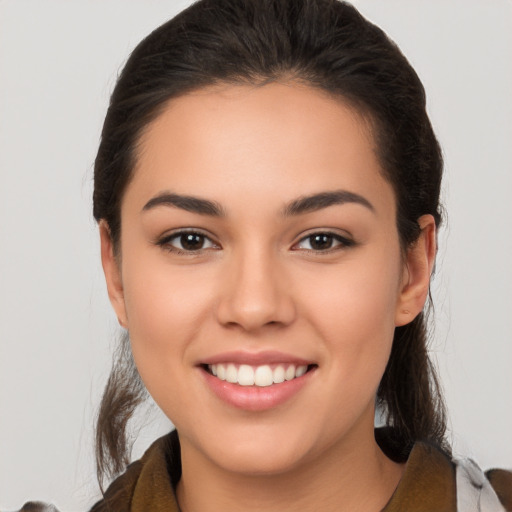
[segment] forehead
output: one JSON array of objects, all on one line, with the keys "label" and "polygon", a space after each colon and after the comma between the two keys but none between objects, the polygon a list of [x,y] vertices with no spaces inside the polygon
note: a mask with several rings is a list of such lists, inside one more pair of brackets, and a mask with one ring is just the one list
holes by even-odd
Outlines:
[{"label": "forehead", "polygon": [[394,202],[389,184],[383,179],[369,122],[365,117],[345,102],[312,87],[291,83],[274,83],[261,86],[225,85],[206,88],[169,101],[159,116],[146,128],[139,142],[134,176],[125,195],[138,195],[140,202],[163,190],[211,197],[220,202],[233,201],[233,196],[265,194],[269,204],[274,200],[281,203],[301,195],[342,188],[361,194],[386,195]]}]

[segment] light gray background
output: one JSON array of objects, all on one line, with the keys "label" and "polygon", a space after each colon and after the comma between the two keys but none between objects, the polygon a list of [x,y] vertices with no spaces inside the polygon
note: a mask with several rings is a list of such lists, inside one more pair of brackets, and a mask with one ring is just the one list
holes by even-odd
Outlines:
[{"label": "light gray background", "polygon": [[[117,325],[108,303],[100,267],[97,231],[91,215],[92,165],[107,102],[117,74],[132,47],[145,35],[191,1],[109,0],[0,0],[0,509],[18,509],[26,499],[47,499],[65,511],[84,510],[99,496],[94,474],[92,435],[93,417],[108,371]],[[387,31],[409,58],[427,87],[429,111],[446,156],[444,199],[450,217],[440,236],[441,248],[434,285],[436,324],[433,354],[441,373],[450,412],[450,435],[457,453],[474,456],[482,467],[512,466],[512,294],[512,172],[512,3],[508,0],[361,0],[354,2],[364,14]],[[152,425],[142,433],[133,455],[139,456],[150,440],[170,427],[155,413]]]}]

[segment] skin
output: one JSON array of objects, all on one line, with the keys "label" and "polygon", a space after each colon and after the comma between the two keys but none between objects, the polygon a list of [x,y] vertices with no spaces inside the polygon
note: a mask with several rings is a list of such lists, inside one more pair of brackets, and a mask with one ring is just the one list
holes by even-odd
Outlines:
[{"label": "skin", "polygon": [[[343,102],[304,85],[273,83],[261,87],[227,86],[208,88],[173,100],[143,134],[133,179],[128,186],[121,205],[122,232],[119,251],[116,257],[105,222],[100,225],[103,263],[110,297],[121,325],[129,330],[134,358],[147,389],[179,431],[182,449],[183,475],[177,490],[180,506],[185,512],[228,510],[378,511],[387,504],[404,469],[387,458],[376,445],[373,432],[375,395],[390,353],[395,326],[409,323],[424,306],[435,253],[435,223],[429,214],[420,218],[421,236],[405,253],[401,248],[396,225],[396,202],[392,188],[382,175],[368,121]],[[217,354],[232,350],[253,353],[275,349],[316,364],[305,385],[285,403],[260,412],[236,408],[217,397],[205,383],[204,370],[197,364]],[[311,194],[341,190],[360,195],[372,206],[350,201],[294,215],[283,216],[285,205]],[[144,209],[149,200],[168,192],[212,200],[224,210],[221,218],[163,204]],[[201,250],[178,253],[181,238],[169,236],[186,227],[207,235]],[[328,232],[349,240],[347,244],[334,239],[331,249],[312,250],[310,234]]]}]

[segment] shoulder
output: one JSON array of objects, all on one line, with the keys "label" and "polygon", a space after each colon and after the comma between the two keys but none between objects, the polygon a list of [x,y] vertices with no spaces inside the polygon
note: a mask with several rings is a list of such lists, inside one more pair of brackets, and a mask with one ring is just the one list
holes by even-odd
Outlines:
[{"label": "shoulder", "polygon": [[160,438],[153,443],[141,459],[129,465],[124,473],[111,484],[105,493],[103,498],[93,506],[90,512],[127,512],[140,509],[156,511],[165,510],[169,512],[178,511],[174,495],[174,488],[181,475],[181,465],[178,440],[176,430]]},{"label": "shoulder", "polygon": [[508,511],[512,511],[512,471],[501,469],[492,469],[485,473],[486,477],[492,486],[504,507]]},{"label": "shoulder", "polygon": [[499,469],[495,469],[484,473],[475,462],[469,459],[455,459],[438,447],[429,443],[417,442],[409,455],[403,476],[384,512],[392,512],[406,510],[417,512],[429,512],[433,510],[451,512],[512,512],[512,472]]},{"label": "shoulder", "polygon": [[[141,459],[134,462],[127,467],[124,473],[115,479],[107,489],[102,499],[93,505],[89,512],[129,512],[133,510],[150,510],[154,512],[175,512],[179,510],[175,501],[174,489],[181,476],[181,464],[179,443],[177,433],[174,431],[169,434],[158,439],[150,446]],[[32,501],[25,504],[18,512],[59,512],[55,506]]]},{"label": "shoulder", "polygon": [[113,510],[121,512],[130,510],[131,506],[131,498],[140,475],[143,465],[143,461],[136,461],[128,466],[125,472],[115,480],[108,488],[103,498],[99,501],[91,508],[90,512],[101,512]]},{"label": "shoulder", "polygon": [[412,512],[453,512],[457,511],[456,504],[455,465],[449,455],[435,445],[429,443],[417,442],[412,449],[407,459],[403,475],[393,495],[383,512],[398,512],[405,510]]},{"label": "shoulder", "polygon": [[512,471],[509,471],[501,469],[493,469],[486,472],[486,476],[507,511],[512,511]]}]

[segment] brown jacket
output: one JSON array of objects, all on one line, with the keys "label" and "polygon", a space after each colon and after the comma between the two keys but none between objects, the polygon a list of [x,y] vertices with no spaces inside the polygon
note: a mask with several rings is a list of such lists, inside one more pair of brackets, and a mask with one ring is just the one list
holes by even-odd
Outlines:
[{"label": "brown jacket", "polygon": [[[141,460],[132,464],[124,474],[116,480],[106,492],[105,499],[99,502],[92,508],[91,512],[139,512],[147,510],[154,512],[179,512],[174,493],[174,486],[179,479],[181,471],[178,439],[175,432],[156,441],[149,449]],[[456,466],[447,455],[433,446],[425,443],[416,443],[408,459],[405,472],[395,492],[383,512],[457,512],[456,482]],[[512,472],[500,470],[492,470],[487,476],[507,511],[512,511]]]},{"label": "brown jacket", "polygon": [[[180,512],[175,497],[174,488],[181,475],[180,447],[177,435],[175,431],[154,442],[141,459],[131,464],[124,473],[113,482],[106,492],[104,498],[93,506],[90,512]],[[382,512],[457,512],[456,465],[444,452],[429,444],[417,442],[413,448],[408,458],[404,475],[389,502]],[[485,474],[494,490],[506,511],[512,511],[512,472],[501,470],[491,470]],[[27,504],[19,512],[54,512],[55,508],[46,508],[41,504]],[[476,504],[470,509],[485,512],[495,512],[494,508],[481,508]]]}]

